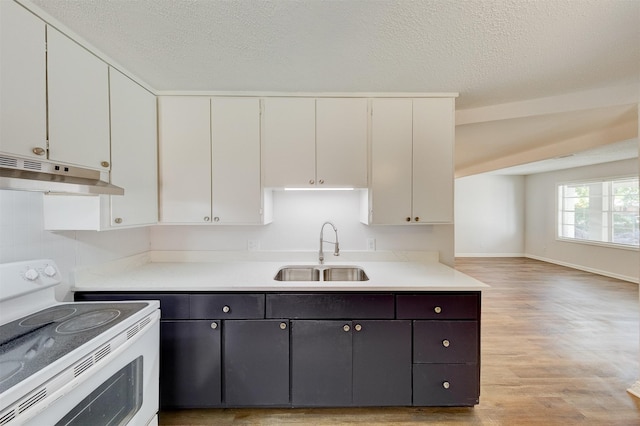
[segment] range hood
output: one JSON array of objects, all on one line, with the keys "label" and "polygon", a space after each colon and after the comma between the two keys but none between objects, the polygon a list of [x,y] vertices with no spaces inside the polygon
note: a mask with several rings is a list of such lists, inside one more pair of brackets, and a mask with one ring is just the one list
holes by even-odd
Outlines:
[{"label": "range hood", "polygon": [[79,195],[98,195],[102,194],[113,195],[124,195],[124,189],[101,180],[99,171],[66,165],[58,164],[53,162],[28,159],[0,155],[0,189],[30,191]]}]

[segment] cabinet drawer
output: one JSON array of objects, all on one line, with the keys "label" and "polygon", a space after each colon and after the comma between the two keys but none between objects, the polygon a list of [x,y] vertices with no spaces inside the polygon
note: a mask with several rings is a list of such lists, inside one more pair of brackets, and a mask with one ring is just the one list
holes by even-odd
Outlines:
[{"label": "cabinet drawer", "polygon": [[394,298],[392,294],[304,294],[267,294],[266,301],[266,314],[268,318],[314,319],[394,319]]},{"label": "cabinet drawer", "polygon": [[76,292],[74,295],[74,301],[108,301],[131,300],[158,300],[160,304],[161,314],[162,320],[183,319],[189,319],[189,296],[185,294],[155,293],[145,293],[139,292],[133,293],[85,292]]},{"label": "cabinet drawer", "polygon": [[480,298],[479,294],[470,294],[433,294],[411,295],[397,295],[397,319],[478,319]]},{"label": "cabinet drawer", "polygon": [[193,293],[189,295],[190,299],[190,313],[191,319],[260,319],[265,317],[265,298],[264,294],[195,294]]},{"label": "cabinet drawer", "polygon": [[474,321],[414,321],[413,336],[413,363],[476,363],[479,357],[478,353],[478,323]]},{"label": "cabinet drawer", "polygon": [[478,364],[413,364],[413,405],[418,406],[472,406],[479,403],[479,369]]}]

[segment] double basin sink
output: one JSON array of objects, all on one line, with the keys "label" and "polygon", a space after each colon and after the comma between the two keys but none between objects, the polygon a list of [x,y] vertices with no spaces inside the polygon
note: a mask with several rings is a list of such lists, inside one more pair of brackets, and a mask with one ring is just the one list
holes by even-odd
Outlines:
[{"label": "double basin sink", "polygon": [[370,279],[362,268],[355,266],[342,266],[308,265],[283,266],[275,275],[274,280],[281,281],[366,281]]}]

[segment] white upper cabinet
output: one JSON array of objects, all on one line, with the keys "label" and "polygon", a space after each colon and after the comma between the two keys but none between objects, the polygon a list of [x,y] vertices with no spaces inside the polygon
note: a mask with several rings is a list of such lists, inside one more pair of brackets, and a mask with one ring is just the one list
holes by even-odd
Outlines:
[{"label": "white upper cabinet", "polygon": [[367,187],[367,100],[360,98],[265,98],[263,154],[264,182],[265,187]]},{"label": "white upper cabinet", "polygon": [[453,157],[454,135],[454,100],[450,98],[419,98],[415,99],[373,99],[371,147],[371,184],[369,196],[369,209],[368,222],[376,224],[429,223],[453,223]]},{"label": "white upper cabinet", "polygon": [[158,98],[159,178],[160,210],[160,223],[206,223],[211,221],[211,200],[212,188],[211,167],[210,98],[206,97],[167,96]]},{"label": "white upper cabinet", "polygon": [[363,188],[367,187],[367,140],[368,112],[367,100],[363,98],[317,98],[316,103],[316,180],[319,186],[336,187],[350,187]]},{"label": "white upper cabinet", "polygon": [[115,69],[110,68],[111,152],[113,163],[111,170],[111,183],[124,188],[126,194],[119,196],[80,196],[45,195],[44,200],[44,220],[45,230],[94,230],[98,231],[129,227],[136,227],[155,224],[158,218],[157,171],[157,120],[155,96]]},{"label": "white upper cabinet", "polygon": [[315,159],[315,99],[305,98],[265,98],[264,103],[264,134],[263,145],[264,187],[311,187],[316,185]]},{"label": "white upper cabinet", "polygon": [[0,3],[0,152],[28,158],[46,159],[46,78],[45,23],[15,2],[3,0]]},{"label": "white upper cabinet", "polygon": [[256,98],[221,98],[212,98],[211,103],[212,194],[212,214],[214,223],[225,224],[253,224],[262,222],[262,197],[260,165],[260,100]]},{"label": "white upper cabinet", "polygon": [[110,165],[109,104],[109,96],[108,65],[64,35],[51,27],[47,27],[47,69],[49,132],[49,159],[100,170],[109,170]]},{"label": "white upper cabinet", "polygon": [[111,176],[111,183],[124,188],[125,192],[124,196],[111,196],[111,226],[120,227],[157,223],[158,211],[157,134],[156,97],[145,89],[115,69],[110,68],[111,152],[112,159]]}]

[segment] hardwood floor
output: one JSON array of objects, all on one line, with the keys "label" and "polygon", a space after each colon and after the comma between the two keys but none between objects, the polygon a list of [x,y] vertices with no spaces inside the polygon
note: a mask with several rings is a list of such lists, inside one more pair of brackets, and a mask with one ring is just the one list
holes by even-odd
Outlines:
[{"label": "hardwood floor", "polygon": [[393,425],[427,424],[441,425],[640,425],[640,401],[625,391],[639,379],[639,306],[638,285],[526,258],[461,258],[456,260],[456,268],[490,285],[491,289],[483,293],[482,312],[482,361],[480,404],[472,408],[373,408],[351,409],[225,409],[168,411],[160,413],[160,425],[336,425],[340,424]]}]

